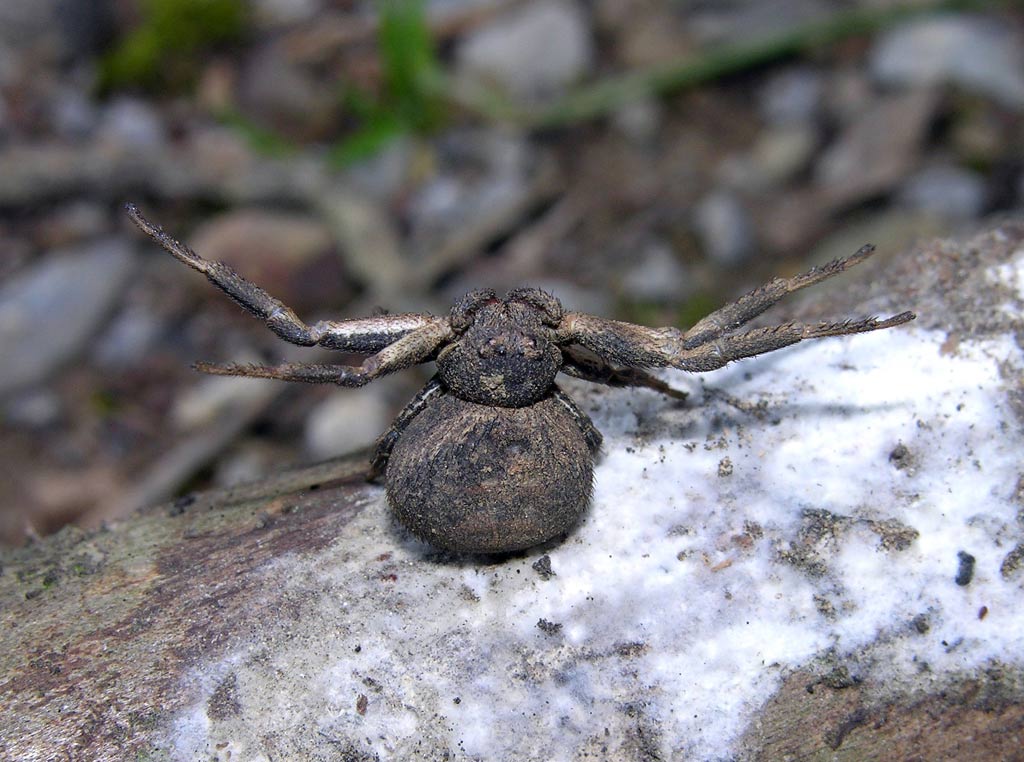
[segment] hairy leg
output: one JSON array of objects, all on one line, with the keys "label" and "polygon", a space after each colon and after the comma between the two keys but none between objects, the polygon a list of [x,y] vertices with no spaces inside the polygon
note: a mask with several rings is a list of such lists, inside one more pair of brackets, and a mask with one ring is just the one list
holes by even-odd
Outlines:
[{"label": "hairy leg", "polygon": [[578,407],[573,400],[555,385],[552,390],[552,397],[568,410],[581,430],[591,454],[596,455],[603,441],[603,437],[600,432],[594,425],[589,416]]},{"label": "hairy leg", "polygon": [[760,314],[786,294],[825,280],[867,259],[874,247],[866,246],[849,258],[838,260],[790,279],[777,279],[712,313],[686,332],[673,327],[652,328],[581,313],[567,313],[555,333],[556,342],[565,347],[576,343],[595,353],[610,364],[638,368],[670,366],[689,371],[703,371],[721,367],[730,361],[773,351],[809,338],[844,335],[889,328],[915,319],[914,313],[904,312],[884,320],[873,318],[812,325],[792,323],[735,334],[729,332]]},{"label": "hairy leg", "polygon": [[423,387],[399,414],[388,428],[378,439],[367,479],[374,480],[383,474],[392,451],[402,433],[412,420],[424,410],[428,404],[444,395],[447,391],[436,375]]},{"label": "hairy leg", "polygon": [[439,318],[416,313],[379,316],[337,321],[320,321],[311,326],[305,324],[291,309],[259,287],[245,279],[227,265],[215,261],[205,260],[188,247],[167,234],[158,226],[146,219],[134,204],[126,204],[126,211],[135,224],[181,262],[202,273],[215,285],[251,314],[264,321],[273,332],[286,341],[303,346],[322,345],[329,348],[361,353],[377,352],[393,342]]},{"label": "hairy leg", "polygon": [[707,315],[683,334],[683,348],[690,349],[723,335],[761,314],[788,294],[829,279],[864,261],[874,253],[875,246],[867,244],[849,257],[837,259],[788,279],[778,278],[745,294],[735,301]]},{"label": "hairy leg", "polygon": [[689,393],[675,389],[657,377],[640,369],[627,367],[619,368],[613,367],[596,354],[582,347],[563,348],[564,362],[560,370],[568,375],[588,381],[616,387],[638,386],[648,388],[679,400],[686,400]]},{"label": "hairy leg", "polygon": [[731,361],[771,352],[807,339],[846,335],[889,328],[915,319],[913,313],[905,312],[884,320],[873,318],[832,323],[823,322],[816,325],[792,323],[764,328],[740,334],[725,336],[690,349],[684,349],[672,358],[671,365],[682,370],[698,372],[709,371],[722,367]]},{"label": "hairy leg", "polygon": [[436,321],[408,334],[369,357],[360,366],[348,366],[329,364],[318,364],[290,363],[274,366],[197,363],[193,366],[200,371],[217,375],[229,375],[267,378],[308,383],[334,383],[342,386],[355,387],[361,386],[379,377],[430,359],[439,346],[451,338],[451,330],[446,321]]}]

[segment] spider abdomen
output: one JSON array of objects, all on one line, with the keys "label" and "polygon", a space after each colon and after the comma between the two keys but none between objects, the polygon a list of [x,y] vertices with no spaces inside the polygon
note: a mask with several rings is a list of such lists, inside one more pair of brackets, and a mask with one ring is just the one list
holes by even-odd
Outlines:
[{"label": "spider abdomen", "polygon": [[386,479],[387,497],[399,521],[419,537],[437,547],[458,552],[493,553],[525,549],[567,532],[576,524],[590,500],[593,475],[593,461],[582,432],[565,406],[550,396],[528,406],[514,408],[479,405],[447,394],[431,403],[411,421],[398,440],[388,462]]}]

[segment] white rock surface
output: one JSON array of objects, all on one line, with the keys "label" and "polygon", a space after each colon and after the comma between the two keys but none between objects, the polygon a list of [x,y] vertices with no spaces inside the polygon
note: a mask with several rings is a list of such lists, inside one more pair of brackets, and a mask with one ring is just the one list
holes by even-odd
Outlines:
[{"label": "white rock surface", "polygon": [[[1024,351],[1012,337],[1024,322],[1024,247],[985,271],[991,300],[950,318],[930,295],[905,306],[931,309],[917,323],[881,333],[811,342],[697,377],[671,372],[665,378],[693,395],[685,405],[646,391],[608,390],[565,384],[606,436],[591,510],[569,539],[510,559],[465,559],[435,554],[390,524],[379,487],[364,487],[365,508],[326,553],[283,555],[262,569],[269,607],[284,614],[257,634],[241,633],[226,654],[195,669],[179,688],[191,701],[164,739],[176,759],[221,758],[256,760],[291,758],[518,760],[743,758],[739,740],[786,676],[829,655],[862,669],[879,691],[919,689],[924,668],[930,687],[992,665],[1024,669],[1024,617],[1019,576],[1000,569],[1021,537],[1019,485],[1024,437],[1010,387],[1018,389]],[[968,581],[961,553],[976,559]],[[936,260],[948,276],[956,260]]]}]

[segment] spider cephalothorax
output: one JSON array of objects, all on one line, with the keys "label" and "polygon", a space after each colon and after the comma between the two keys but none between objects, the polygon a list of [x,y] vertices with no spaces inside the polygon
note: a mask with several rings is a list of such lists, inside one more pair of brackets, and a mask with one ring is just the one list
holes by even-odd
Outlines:
[{"label": "spider cephalothorax", "polygon": [[498,299],[493,290],[471,291],[454,306],[449,319],[456,337],[437,354],[437,367],[441,380],[453,394],[469,401],[505,407],[520,407],[538,401],[548,393],[563,362],[562,353],[557,344],[554,329],[560,323],[563,310],[557,299],[537,289],[521,289],[510,292],[504,299]]},{"label": "spider cephalothorax", "polygon": [[535,288],[516,289],[500,299],[492,290],[474,290],[456,302],[447,317],[414,313],[304,324],[292,310],[220,262],[207,261],[145,219],[133,204],[126,207],[134,222],[180,261],[199,271],[287,342],[369,355],[360,366],[293,363],[275,366],[195,364],[202,372],[356,386],[421,362],[436,361],[438,371],[379,438],[369,472],[370,479],[384,474],[388,499],[399,520],[416,535],[440,548],[463,552],[488,553],[525,549],[569,531],[590,502],[594,457],[603,439],[590,419],[554,382],[558,372],[613,386],[644,386],[669,394],[678,394],[644,369],[663,366],[696,372],[712,370],[735,360],[773,351],[805,339],[851,334],[891,327],[915,318],[909,311],[890,318],[812,324],[790,323],[740,332],[736,330],[789,293],[827,279],[868,258],[874,249],[867,245],[853,255],[788,279],[775,279],[707,316],[686,332],[672,327],[652,328],[564,310],[557,298]]}]

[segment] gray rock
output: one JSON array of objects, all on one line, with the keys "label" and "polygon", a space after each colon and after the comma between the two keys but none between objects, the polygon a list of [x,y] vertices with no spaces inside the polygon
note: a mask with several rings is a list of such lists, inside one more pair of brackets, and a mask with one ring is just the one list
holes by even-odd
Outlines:
[{"label": "gray rock", "polygon": [[62,415],[62,402],[59,396],[51,390],[43,389],[41,390],[31,390],[12,396],[5,404],[3,410],[3,419],[5,423],[22,428],[39,430],[55,425]]},{"label": "gray rock", "polygon": [[232,487],[256,481],[280,468],[282,454],[279,449],[263,441],[244,440],[233,447],[217,464],[213,479],[214,484],[223,487]]},{"label": "gray rock", "polygon": [[743,261],[751,252],[753,245],[753,230],[748,214],[736,196],[727,191],[715,191],[701,200],[695,208],[694,222],[707,256],[719,264],[725,266],[733,266]]},{"label": "gray rock", "polygon": [[613,114],[613,122],[616,128],[628,139],[635,143],[641,144],[648,143],[655,138],[662,122],[662,110],[660,102],[653,98],[641,98],[625,104]]},{"label": "gray rock", "polygon": [[824,106],[829,118],[843,125],[854,122],[865,111],[872,106],[878,95],[870,78],[859,68],[845,67],[830,73],[825,89]]},{"label": "gray rock", "polygon": [[50,103],[50,120],[56,134],[66,139],[77,141],[92,135],[100,122],[100,114],[95,104],[82,89],[74,87],[62,87],[55,93]]},{"label": "gray rock", "polygon": [[337,84],[329,78],[319,77],[312,68],[302,64],[292,50],[302,48],[302,41],[292,41],[291,46],[280,44],[269,44],[261,46],[250,55],[242,72],[239,89],[242,103],[247,115],[281,134],[297,140],[312,140],[322,138],[336,125],[338,98]]},{"label": "gray rock", "polygon": [[526,141],[518,134],[488,130],[457,133],[443,140],[438,152],[441,166],[437,175],[420,186],[410,200],[407,212],[415,237],[427,239],[425,248],[433,248],[439,239],[444,239],[449,232],[522,202],[529,192],[527,181],[531,155]]},{"label": "gray rock", "polygon": [[914,209],[933,213],[944,218],[957,220],[975,218],[983,211],[986,203],[986,188],[983,179],[975,173],[963,168],[951,165],[937,164],[925,168],[908,178],[898,194],[901,205]]},{"label": "gray rock", "polygon": [[[806,758],[831,759],[850,724],[858,758],[892,758],[894,721],[911,743],[925,737],[936,758],[969,742],[982,759],[1015,759],[1020,742],[1000,719],[1017,717],[1024,702],[1019,566],[1022,349],[1014,338],[1024,330],[1024,229],[1018,221],[961,244],[936,241],[854,270],[831,293],[812,288],[803,307],[791,299],[766,320],[920,311],[916,322],[880,333],[811,341],[700,376],[665,370],[665,380],[694,394],[685,406],[644,390],[565,384],[605,436],[591,509],[567,539],[512,556],[471,558],[435,553],[393,524],[381,488],[362,481],[363,461],[271,477],[258,488],[202,495],[116,522],[99,532],[63,532],[5,556],[0,588],[4,674],[0,731],[11,759],[41,759],[73,745],[83,758],[255,759],[564,760],[783,759],[798,747]],[[977,558],[977,573],[966,591],[953,582],[961,549]],[[71,682],[93,701],[68,701],[63,688]],[[840,721],[821,729],[822,706]],[[714,476],[728,457],[732,476]]]},{"label": "gray rock", "polygon": [[149,102],[134,98],[123,97],[116,100],[106,107],[101,116],[100,130],[104,140],[115,144],[156,151],[162,149],[167,137],[162,116]]},{"label": "gray rock", "polygon": [[[314,308],[343,298],[341,268],[333,254],[334,243],[330,231],[322,221],[305,214],[256,208],[244,208],[227,212],[208,219],[189,236],[189,244],[205,258],[224,262],[248,279],[272,291],[275,297],[295,308],[307,307]],[[335,272],[317,272],[325,260],[336,265]],[[205,291],[207,284],[200,279],[191,279],[192,285]]]},{"label": "gray rock", "polygon": [[8,49],[17,53],[36,52],[41,54],[50,61],[56,60],[65,50],[63,37],[58,23],[59,15],[58,8],[62,0],[35,0],[31,2],[0,2],[0,49]]},{"label": "gray rock", "polygon": [[376,384],[370,387],[343,390],[333,393],[311,411],[306,422],[304,437],[305,449],[308,456],[317,461],[346,454],[369,447],[385,430],[390,422],[391,409],[384,397],[384,385]]},{"label": "gray rock", "polygon": [[878,40],[870,56],[870,69],[876,80],[883,84],[920,86],[938,83],[952,83],[972,91],[995,98],[1004,105],[1016,109],[1024,108],[1024,45],[1009,25],[1001,24],[994,20],[961,16],[942,16],[912,22],[889,32]]},{"label": "gray rock", "polygon": [[744,42],[786,32],[813,22],[823,20],[834,12],[824,0],[775,0],[769,3],[762,0],[732,0],[728,2],[693,3],[687,19],[687,31],[706,45],[717,45]]},{"label": "gray rock", "polygon": [[795,123],[767,129],[760,134],[748,154],[731,157],[723,161],[718,170],[718,178],[732,188],[750,190],[765,190],[787,182],[809,165],[819,144],[818,134],[812,125]]},{"label": "gray rock", "polygon": [[319,0],[255,0],[252,4],[256,21],[262,26],[270,28],[295,24],[310,20],[322,9],[323,3]]},{"label": "gray rock", "polygon": [[98,365],[113,370],[121,370],[140,363],[155,344],[165,329],[165,323],[142,305],[131,305],[120,312],[98,339],[93,356]]},{"label": "gray rock", "polygon": [[686,270],[669,245],[660,241],[653,241],[646,246],[632,262],[622,281],[624,288],[631,298],[643,301],[661,302],[678,301],[687,296],[689,280]]},{"label": "gray rock", "polygon": [[91,200],[81,199],[56,208],[46,216],[40,224],[38,232],[33,237],[33,241],[42,248],[56,248],[78,243],[84,240],[98,237],[110,229],[110,221],[108,208]]},{"label": "gray rock", "polygon": [[[275,394],[273,386],[262,379],[232,376],[201,376],[193,385],[183,390],[175,400],[171,408],[169,418],[178,432],[195,431],[214,424],[233,412],[266,402]],[[260,359],[252,354],[238,353],[235,357],[238,361],[259,363]]]},{"label": "gray rock", "polygon": [[806,67],[798,67],[785,70],[770,78],[759,94],[761,116],[769,123],[775,125],[801,124],[814,120],[820,111],[823,99],[824,85],[822,72]]},{"label": "gray rock", "polygon": [[820,157],[815,168],[814,180],[830,205],[837,206],[857,202],[892,189],[916,165],[922,141],[933,115],[936,102],[934,94],[924,89],[882,97],[861,113]]},{"label": "gray rock", "polygon": [[132,247],[120,238],[108,238],[48,256],[25,272],[16,275],[0,287],[0,389],[0,396],[42,381],[88,346],[99,326],[116,301],[135,264]]},{"label": "gray rock", "polygon": [[355,163],[346,169],[345,176],[346,182],[361,195],[369,196],[371,200],[380,203],[387,203],[408,186],[409,176],[415,163],[415,156],[418,149],[414,140],[407,136],[401,136],[391,141],[374,155]]},{"label": "gray rock", "polygon": [[374,293],[383,296],[393,293],[402,281],[406,270],[406,264],[402,256],[398,236],[389,218],[379,206],[343,187],[337,186],[317,197],[319,210],[340,247],[340,252],[349,270]]},{"label": "gray rock", "polygon": [[242,136],[230,128],[208,125],[195,128],[186,136],[159,151],[126,141],[115,130],[110,139],[96,139],[81,145],[70,145],[64,141],[44,141],[0,147],[0,205],[28,205],[62,199],[76,194],[123,203],[126,193],[143,194],[160,198],[204,197],[228,204],[259,203],[315,204],[332,179],[321,154],[314,150],[280,159],[257,156]]},{"label": "gray rock", "polygon": [[461,43],[457,52],[458,75],[481,86],[497,85],[516,97],[524,99],[542,99],[556,94],[588,72],[593,64],[594,54],[590,21],[579,4],[562,0],[539,0],[506,12],[470,33]]}]

